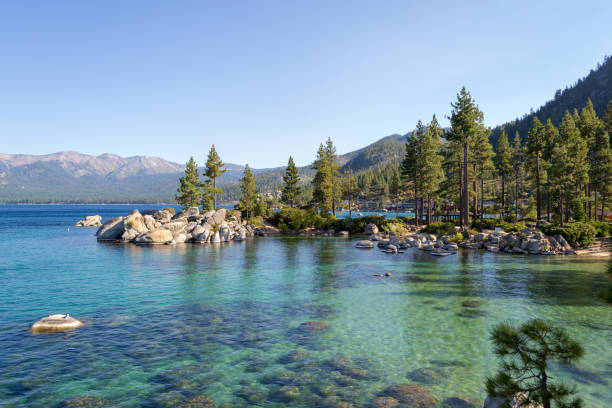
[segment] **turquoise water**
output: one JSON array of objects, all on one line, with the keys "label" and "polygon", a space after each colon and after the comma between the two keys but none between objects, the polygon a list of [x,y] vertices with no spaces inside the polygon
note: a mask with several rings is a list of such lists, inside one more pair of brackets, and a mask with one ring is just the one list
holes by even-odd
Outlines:
[{"label": "turquoise water", "polygon": [[[342,400],[363,407],[388,386],[413,382],[412,370],[429,367],[437,376],[427,386],[438,400],[460,395],[482,406],[485,378],[497,369],[487,334],[496,323],[542,317],[564,327],[585,346],[586,355],[575,368],[552,366],[553,376],[577,387],[586,407],[608,407],[612,398],[612,308],[598,302],[595,294],[607,281],[602,261],[569,257],[532,257],[468,251],[440,259],[413,249],[397,255],[353,248],[354,240],[338,238],[258,238],[242,243],[141,247],[130,244],[98,243],[93,236],[95,229],[67,228],[83,216],[98,213],[106,218],[128,212],[134,206],[0,206],[0,405],[4,407],[55,407],[77,394],[101,397],[108,407],[175,407],[195,396],[204,395],[229,406],[333,406]],[[86,326],[68,333],[33,335],[27,329],[33,322],[50,313],[69,313],[86,321]],[[300,329],[300,324],[310,321],[327,322],[329,329],[311,331]],[[280,387],[297,386],[298,397],[290,400]],[[348,357],[353,367],[339,364],[337,357]],[[372,274],[390,272],[391,278],[375,278]],[[471,308],[461,305],[465,300],[475,301]]]}]

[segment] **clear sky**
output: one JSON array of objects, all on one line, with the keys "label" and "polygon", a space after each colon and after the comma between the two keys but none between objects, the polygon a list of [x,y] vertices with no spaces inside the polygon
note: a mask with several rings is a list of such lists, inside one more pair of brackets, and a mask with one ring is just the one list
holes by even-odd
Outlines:
[{"label": "clear sky", "polygon": [[224,161],[260,168],[284,165],[291,153],[300,166],[311,162],[320,142],[331,136],[341,153],[360,148],[384,136],[411,130],[419,118],[427,122],[435,112],[444,124],[457,91],[465,84],[484,112],[486,124],[493,126],[511,120],[551,99],[555,92],[585,75],[612,52],[612,1],[381,1],[134,1],[4,1],[0,3],[0,152],[41,154],[70,149],[89,154],[153,155],[184,163],[191,154],[201,163],[213,142]]}]

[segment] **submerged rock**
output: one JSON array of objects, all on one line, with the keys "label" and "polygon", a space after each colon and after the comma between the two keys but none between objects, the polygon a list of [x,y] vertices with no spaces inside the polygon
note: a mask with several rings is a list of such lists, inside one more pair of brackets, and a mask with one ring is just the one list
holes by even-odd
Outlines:
[{"label": "submerged rock", "polygon": [[301,324],[298,328],[299,330],[304,331],[316,331],[323,330],[327,329],[331,327],[328,323],[319,321],[308,321],[310,322],[305,322]]},{"label": "submerged rock", "polygon": [[476,408],[476,405],[465,398],[460,396],[456,397],[454,397],[448,398],[443,401],[441,405],[441,408]]},{"label": "submerged rock", "polygon": [[106,405],[106,401],[102,398],[89,395],[80,395],[69,398],[61,403],[60,407],[74,407],[89,408],[102,407]]},{"label": "submerged rock", "polygon": [[438,384],[441,382],[442,378],[441,374],[438,372],[428,368],[420,368],[410,372],[407,377],[413,381],[418,382],[424,384]]},{"label": "submerged rock", "polygon": [[433,408],[437,407],[438,401],[431,393],[427,387],[421,385],[407,384],[403,384],[401,385],[396,385],[389,388],[385,391],[386,396],[389,396],[395,399],[403,405],[408,407],[423,408]]},{"label": "submerged rock", "polygon": [[71,317],[67,314],[57,314],[55,315],[50,315],[47,317],[41,319],[32,325],[31,329],[33,333],[53,332],[69,330],[75,329],[82,326],[82,322],[76,319]]},{"label": "submerged rock", "polygon": [[215,408],[217,407],[215,403],[212,399],[205,395],[198,395],[194,397],[180,403],[175,407],[180,408]]},{"label": "submerged rock", "polygon": [[378,397],[373,400],[369,405],[369,408],[394,408],[399,406],[399,401],[396,399],[392,397],[386,396],[382,396],[384,397]]}]

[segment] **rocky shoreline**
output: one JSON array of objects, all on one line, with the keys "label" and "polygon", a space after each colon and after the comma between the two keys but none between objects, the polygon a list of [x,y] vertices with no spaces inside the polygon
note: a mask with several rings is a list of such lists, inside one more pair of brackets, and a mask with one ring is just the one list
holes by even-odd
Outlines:
[{"label": "rocky shoreline", "polygon": [[359,248],[372,248],[376,245],[388,253],[397,253],[404,249],[415,248],[430,252],[434,255],[449,255],[457,252],[459,247],[470,249],[483,249],[493,253],[502,252],[513,254],[549,255],[576,254],[577,250],[570,245],[562,235],[547,236],[533,228],[527,228],[519,232],[508,233],[502,230],[490,231],[486,230],[480,233],[468,235],[466,239],[458,241],[451,235],[445,235],[438,237],[434,234],[424,233],[413,233],[406,236],[401,239],[393,233],[381,233],[375,224],[368,224],[365,229],[365,233],[369,235],[368,239],[357,242],[355,246]]},{"label": "rocky shoreline", "polygon": [[156,210],[145,210],[141,212],[134,210],[125,216],[110,219],[100,226],[96,233],[97,241],[111,241],[130,242],[138,244],[165,244],[170,245],[188,242],[199,243],[217,243],[233,241],[242,241],[250,237],[267,234],[265,229],[257,228],[253,225],[242,221],[240,212],[229,212],[223,208],[201,214],[197,207],[189,207],[174,216],[168,209]]}]

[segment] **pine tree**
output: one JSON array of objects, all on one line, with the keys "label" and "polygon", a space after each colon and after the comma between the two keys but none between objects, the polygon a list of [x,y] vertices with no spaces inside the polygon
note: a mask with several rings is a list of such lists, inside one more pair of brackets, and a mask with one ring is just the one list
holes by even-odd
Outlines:
[{"label": "pine tree", "polygon": [[573,199],[579,196],[580,187],[588,180],[588,165],[587,156],[588,148],[585,140],[581,137],[572,115],[567,111],[559,128],[559,135],[555,141],[551,159],[552,166],[550,172],[550,178],[552,190],[556,192],[558,200],[559,221],[563,226],[563,222],[569,218],[569,205]]},{"label": "pine tree", "polygon": [[[610,100],[603,115],[603,120],[605,124],[607,133],[608,133],[609,137],[612,137],[612,100]],[[610,144],[612,145],[612,141]]]},{"label": "pine tree", "polygon": [[434,114],[432,120],[426,129],[420,142],[421,146],[419,153],[422,157],[418,160],[419,166],[419,170],[424,197],[427,199],[428,208],[427,209],[427,224],[431,223],[432,211],[432,198],[437,192],[444,177],[444,173],[442,167],[443,157],[441,154],[441,139],[443,135],[443,130],[439,125],[436,117]]},{"label": "pine tree", "polygon": [[255,206],[257,197],[256,192],[256,186],[253,174],[250,169],[249,165],[246,164],[244,169],[243,176],[240,180],[241,198],[239,204],[239,208],[246,216],[246,220],[248,225]]},{"label": "pine tree", "polygon": [[515,184],[514,189],[515,216],[518,220],[519,214],[519,195],[521,186],[523,179],[524,164],[525,154],[525,150],[521,143],[521,139],[519,134],[517,130],[513,143],[512,150],[512,176]]},{"label": "pine tree", "polygon": [[[548,164],[547,165],[547,171],[549,171],[552,162],[552,158],[553,150],[559,134],[558,130],[552,123],[551,119],[548,118],[544,127],[544,137],[546,148],[545,146],[543,157],[544,163]],[[546,192],[547,216],[547,220],[549,223],[551,219],[550,215],[551,213],[552,201],[552,194],[553,190],[551,180],[547,172],[546,183]]]},{"label": "pine tree", "polygon": [[598,118],[590,98],[589,98],[585,107],[581,110],[579,120],[576,124],[580,132],[581,137],[585,140],[588,148],[588,160],[591,171],[589,171],[589,180],[585,187],[585,191],[584,192],[587,199],[584,206],[588,208],[585,212],[590,220],[592,217],[592,180],[594,176],[592,172],[595,167],[595,162],[596,148],[595,144],[597,139],[598,133],[605,132],[605,124]]},{"label": "pine tree", "polygon": [[329,169],[328,171],[332,188],[331,189],[331,209],[334,216],[336,215],[336,203],[340,201],[342,196],[342,192],[341,187],[338,182],[339,174],[339,167],[337,162],[337,158],[336,149],[332,142],[331,138],[328,138],[325,145],[326,164]]},{"label": "pine tree", "polygon": [[540,190],[542,182],[542,163],[546,148],[546,140],[544,131],[544,127],[538,117],[534,116],[531,129],[528,134],[528,139],[526,148],[527,154],[530,160],[529,162],[532,166],[533,170],[534,181],[536,189],[537,220],[541,220],[541,192]]},{"label": "pine tree", "polygon": [[343,186],[343,198],[348,201],[349,213],[349,218],[352,218],[352,211],[354,199],[359,193],[359,189],[357,181],[353,171],[349,169],[350,170],[345,171],[344,176],[345,176],[342,184]]},{"label": "pine tree", "polygon": [[411,184],[413,194],[414,202],[415,224],[418,228],[422,213],[420,213],[418,203],[421,191],[421,185],[422,179],[419,173],[421,156],[420,149],[422,145],[421,142],[425,133],[425,128],[420,120],[419,120],[414,131],[407,135],[406,152],[401,167],[401,174],[405,177],[407,184]]},{"label": "pine tree", "polygon": [[312,203],[314,207],[319,209],[321,215],[327,215],[332,207],[334,188],[332,180],[332,169],[328,160],[328,154],[323,144],[320,144],[314,164],[313,168],[316,172],[312,180],[313,190],[313,194]]},{"label": "pine tree", "polygon": [[526,322],[518,327],[503,323],[494,328],[491,337],[495,347],[495,353],[502,361],[499,373],[494,377],[488,378],[486,382],[487,393],[491,396],[503,398],[510,403],[517,393],[525,393],[527,398],[520,406],[527,405],[531,401],[542,404],[543,408],[551,408],[553,401],[557,407],[577,408],[582,406],[580,399],[568,400],[575,392],[562,384],[554,383],[553,379],[547,371],[553,362],[571,364],[580,359],[584,353],[582,346],[570,338],[563,329],[552,327],[543,321],[535,319]]},{"label": "pine tree", "polygon": [[186,207],[200,207],[201,187],[196,163],[192,155],[186,164],[184,176],[180,178],[180,185],[177,191],[177,195],[174,197],[177,203]]},{"label": "pine tree", "polygon": [[469,224],[469,207],[468,203],[469,195],[468,154],[469,144],[482,128],[484,116],[464,86],[457,95],[457,102],[451,103],[452,109],[450,118],[451,128],[447,138],[458,143],[463,147],[463,161],[462,165],[463,169],[461,192],[461,210],[460,223],[461,227],[467,227]]},{"label": "pine tree", "polygon": [[502,216],[506,216],[506,197],[505,192],[506,182],[511,174],[512,170],[512,151],[505,130],[503,128],[498,141],[497,151],[495,158],[495,163],[497,172],[501,178],[501,185],[502,189],[501,194]]},{"label": "pine tree", "polygon": [[283,202],[288,203],[293,208],[296,201],[301,191],[298,185],[300,180],[297,169],[294,162],[293,158],[290,156],[283,180],[285,184],[282,192],[282,196]]},{"label": "pine tree", "polygon": [[[492,160],[495,155],[493,151],[493,148],[489,140],[491,130],[483,126],[474,139],[471,146],[474,178],[473,188],[474,194],[473,201],[474,215],[476,218],[480,214],[481,219],[484,212],[484,196],[485,180],[487,179],[494,169],[493,161]],[[480,183],[480,213],[478,210],[478,183]]]},{"label": "pine tree", "polygon": [[224,164],[221,160],[213,144],[207,158],[203,175],[207,177],[203,198],[203,205],[205,210],[216,209],[217,205],[217,195],[222,194],[222,189],[218,188],[216,184],[217,178],[227,171],[223,168]]},{"label": "pine tree", "polygon": [[591,159],[591,165],[590,170],[592,186],[594,190],[594,195],[595,219],[597,219],[598,198],[601,194],[601,210],[600,221],[603,221],[606,199],[612,192],[612,150],[610,146],[608,133],[602,129],[596,133]]},{"label": "pine tree", "polygon": [[400,200],[403,193],[402,183],[399,171],[394,171],[389,190],[390,196],[395,208],[396,216],[398,216],[398,203]]}]

